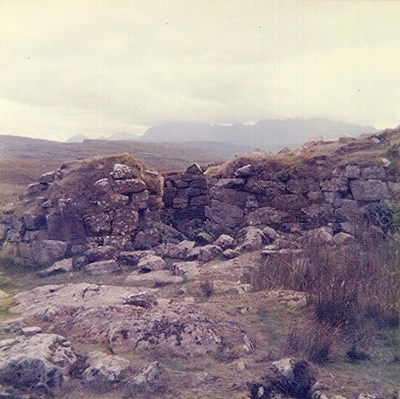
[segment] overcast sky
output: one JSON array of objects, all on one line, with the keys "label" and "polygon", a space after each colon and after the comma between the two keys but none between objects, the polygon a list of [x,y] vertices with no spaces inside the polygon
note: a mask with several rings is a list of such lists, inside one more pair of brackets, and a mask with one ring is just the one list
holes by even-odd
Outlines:
[{"label": "overcast sky", "polygon": [[148,126],[170,121],[186,121],[216,123],[254,122],[261,119],[291,117],[323,117],[381,128],[398,126],[400,121],[400,1],[339,1],[165,0],[0,0],[0,133],[63,140],[73,135],[84,134],[93,137],[119,132],[142,133]]}]

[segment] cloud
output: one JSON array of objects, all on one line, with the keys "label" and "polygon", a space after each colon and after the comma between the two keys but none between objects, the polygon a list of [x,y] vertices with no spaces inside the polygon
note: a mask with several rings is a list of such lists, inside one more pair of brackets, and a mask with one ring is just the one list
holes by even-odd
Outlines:
[{"label": "cloud", "polygon": [[137,133],[154,124],[174,120],[225,123],[253,121],[270,117],[299,117],[324,116],[349,122],[382,126],[398,124],[400,98],[398,68],[400,63],[399,38],[400,2],[244,1],[204,1],[118,0],[56,1],[0,0],[0,106],[0,133],[62,139],[81,132],[93,136],[120,132]]}]

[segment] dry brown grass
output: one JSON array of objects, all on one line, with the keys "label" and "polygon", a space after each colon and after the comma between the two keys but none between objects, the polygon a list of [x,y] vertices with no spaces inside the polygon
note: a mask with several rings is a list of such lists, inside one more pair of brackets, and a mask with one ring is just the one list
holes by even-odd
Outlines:
[{"label": "dry brown grass", "polygon": [[310,241],[306,244],[301,254],[289,254],[282,256],[269,258],[257,271],[252,277],[252,281],[257,289],[280,288],[303,291],[309,294],[309,300],[315,307],[315,314],[318,320],[335,326],[355,323],[361,318],[370,318],[375,319],[381,323],[398,324],[399,320],[400,298],[399,239],[395,238],[378,242],[366,234],[353,244],[340,247],[334,247]]}]

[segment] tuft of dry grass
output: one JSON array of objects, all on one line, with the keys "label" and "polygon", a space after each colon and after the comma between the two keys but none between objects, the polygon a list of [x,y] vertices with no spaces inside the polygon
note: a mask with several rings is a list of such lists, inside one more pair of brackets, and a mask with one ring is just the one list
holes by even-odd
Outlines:
[{"label": "tuft of dry grass", "polygon": [[271,257],[257,269],[251,278],[251,282],[257,290],[275,288],[280,288],[308,292],[310,303],[314,306],[316,318],[320,321],[334,326],[355,324],[362,319],[372,319],[380,323],[395,326],[399,324],[400,295],[400,270],[399,263],[400,240],[397,236],[390,240],[373,241],[368,235],[364,235],[353,244],[340,247],[334,247],[311,241],[306,243],[302,252]]}]

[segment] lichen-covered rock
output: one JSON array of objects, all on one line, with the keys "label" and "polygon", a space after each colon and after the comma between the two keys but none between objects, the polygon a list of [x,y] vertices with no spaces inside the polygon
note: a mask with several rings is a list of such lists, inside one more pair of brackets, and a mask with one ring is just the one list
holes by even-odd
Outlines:
[{"label": "lichen-covered rock", "polygon": [[129,375],[131,371],[131,365],[129,361],[119,356],[114,355],[110,355],[100,351],[93,351],[95,352],[90,352],[86,360],[88,366],[83,372],[82,377],[84,382],[99,389],[109,389],[113,388],[118,384],[124,381]]},{"label": "lichen-covered rock", "polygon": [[223,252],[222,248],[217,245],[207,245],[205,246],[200,248],[199,251],[198,260],[201,262],[208,262],[220,255]]},{"label": "lichen-covered rock", "polygon": [[115,193],[122,194],[127,194],[138,193],[143,191],[146,190],[146,185],[144,181],[140,179],[126,179],[124,180],[116,180],[112,182],[112,187]]},{"label": "lichen-covered rock", "polygon": [[138,229],[139,223],[139,215],[137,211],[133,209],[126,208],[122,209],[119,209],[114,212],[114,218],[112,228],[113,235],[126,235]]},{"label": "lichen-covered rock", "polygon": [[116,250],[114,247],[110,246],[98,246],[100,247],[96,247],[90,248],[84,253],[89,263],[105,260],[110,260],[115,258],[116,256]]},{"label": "lichen-covered rock", "polygon": [[236,240],[232,237],[226,234],[222,234],[214,241],[214,245],[216,245],[220,247],[224,250],[234,247],[236,244]]},{"label": "lichen-covered rock", "polygon": [[350,183],[351,191],[354,199],[362,201],[377,201],[390,198],[389,190],[386,182],[378,180],[372,179],[367,180],[355,180]]},{"label": "lichen-covered rock", "polygon": [[160,242],[161,236],[159,230],[156,228],[150,228],[139,231],[135,237],[134,241],[134,245],[136,249],[148,249],[155,246]]},{"label": "lichen-covered rock", "polygon": [[196,305],[157,299],[158,305],[151,308],[145,308],[125,303],[134,294],[141,293],[140,289],[133,287],[116,287],[82,283],[61,285],[43,286],[27,292],[17,294],[15,298],[17,305],[10,310],[20,313],[25,317],[34,316],[43,322],[54,325],[68,337],[82,343],[105,344],[116,354],[134,350],[148,351],[150,349],[160,350],[166,356],[189,356],[217,351],[220,347],[234,348],[241,353],[244,342],[244,332],[233,322],[209,317]]},{"label": "lichen-covered rock", "polygon": [[89,235],[101,235],[110,233],[111,229],[112,215],[109,211],[109,213],[103,213],[95,215],[90,216],[84,219],[85,226],[87,231]]},{"label": "lichen-covered rock", "polygon": [[41,277],[46,277],[51,276],[57,274],[67,273],[72,271],[74,270],[73,265],[73,259],[71,258],[67,258],[56,262],[51,266],[48,268],[44,270],[39,272],[38,275]]},{"label": "lichen-covered rock", "polygon": [[113,170],[110,174],[112,178],[116,180],[125,179],[130,179],[136,177],[137,177],[139,171],[137,169],[136,171],[127,165],[121,164],[116,164],[113,166]]},{"label": "lichen-covered rock", "polygon": [[30,391],[39,390],[48,393],[52,393],[61,386],[64,380],[68,378],[68,373],[76,358],[70,344],[64,337],[54,334],[37,334],[30,337],[21,336],[15,339],[11,339],[0,341],[0,382],[11,385],[20,389]]},{"label": "lichen-covered rock", "polygon": [[238,238],[240,244],[237,249],[240,251],[250,251],[258,249],[262,247],[264,241],[265,243],[265,238],[264,234],[262,230],[258,228],[250,226],[251,227],[246,227],[241,230],[238,234],[239,240]]}]

